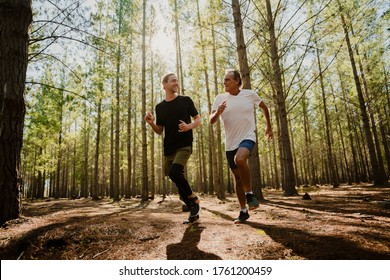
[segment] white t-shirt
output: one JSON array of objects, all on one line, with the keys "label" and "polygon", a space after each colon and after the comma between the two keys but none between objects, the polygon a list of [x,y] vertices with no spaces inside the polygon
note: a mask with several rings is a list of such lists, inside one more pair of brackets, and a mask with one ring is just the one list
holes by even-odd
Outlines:
[{"label": "white t-shirt", "polygon": [[237,96],[228,93],[218,94],[215,99],[212,108],[213,111],[218,110],[218,106],[224,101],[226,100],[226,108],[221,115],[221,118],[223,122],[225,131],[225,151],[231,151],[237,149],[243,140],[249,140],[256,141],[255,126],[254,114],[255,106],[258,107],[262,100],[254,90],[242,89]]}]

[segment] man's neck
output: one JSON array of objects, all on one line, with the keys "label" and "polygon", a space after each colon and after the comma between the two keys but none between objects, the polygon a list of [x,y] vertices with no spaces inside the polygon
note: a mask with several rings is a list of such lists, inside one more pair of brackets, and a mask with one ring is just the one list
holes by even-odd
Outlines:
[{"label": "man's neck", "polygon": [[233,90],[230,92],[229,93],[229,94],[234,95],[235,95],[235,96],[239,94],[241,90],[239,89],[241,88],[236,88],[238,89]]},{"label": "man's neck", "polygon": [[171,101],[175,99],[178,95],[177,92],[166,92],[165,102],[166,101]]}]

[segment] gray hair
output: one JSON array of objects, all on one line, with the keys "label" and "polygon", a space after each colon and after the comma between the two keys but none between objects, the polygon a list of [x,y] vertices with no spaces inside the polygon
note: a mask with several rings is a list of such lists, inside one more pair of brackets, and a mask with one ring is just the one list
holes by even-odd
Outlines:
[{"label": "gray hair", "polygon": [[224,72],[226,73],[224,74],[233,73],[233,79],[237,81],[238,81],[238,85],[240,86],[242,85],[242,81],[241,74],[240,75],[239,71],[232,69],[228,69]]}]

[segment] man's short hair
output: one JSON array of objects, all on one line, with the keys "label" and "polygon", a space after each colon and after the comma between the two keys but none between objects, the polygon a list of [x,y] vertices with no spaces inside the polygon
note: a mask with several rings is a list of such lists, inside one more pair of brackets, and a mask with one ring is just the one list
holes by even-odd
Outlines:
[{"label": "man's short hair", "polygon": [[233,73],[233,79],[237,81],[238,81],[238,85],[240,86],[242,85],[242,81],[241,74],[240,75],[239,71],[232,69],[228,69],[224,72],[226,73],[224,74]]},{"label": "man's short hair", "polygon": [[161,80],[161,84],[169,82],[168,81],[170,76],[175,75],[176,75],[175,73],[171,72],[172,73],[168,73],[163,76]]}]

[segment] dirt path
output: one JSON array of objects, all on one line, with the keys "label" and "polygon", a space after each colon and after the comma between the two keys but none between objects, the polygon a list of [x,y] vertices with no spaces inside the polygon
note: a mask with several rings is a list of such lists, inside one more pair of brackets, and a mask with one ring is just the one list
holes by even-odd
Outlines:
[{"label": "dirt path", "polygon": [[238,205],[235,196],[231,196],[222,202],[211,196],[201,195],[202,210],[200,222],[192,225],[181,224],[188,214],[181,211],[182,204],[176,196],[167,197],[164,201],[160,198],[144,203],[136,199],[125,200],[115,204],[108,200],[94,201],[89,199],[67,200],[52,200],[24,202],[23,218],[8,223],[0,229],[0,259],[137,259],[141,260],[172,259],[208,259],[212,260],[279,259],[390,259],[390,188],[373,188],[369,186],[344,186],[337,189],[323,187],[311,190],[300,190],[300,195],[307,191],[311,195],[312,200],[302,200],[302,196],[292,197],[283,197],[279,191],[269,190],[263,191],[266,199],[258,210],[250,212],[251,217],[246,224],[235,225],[232,221],[238,214]]}]

